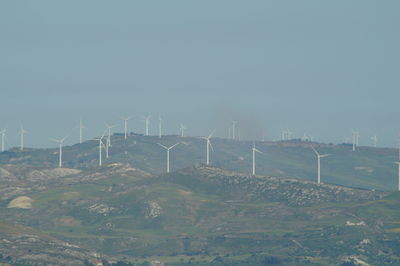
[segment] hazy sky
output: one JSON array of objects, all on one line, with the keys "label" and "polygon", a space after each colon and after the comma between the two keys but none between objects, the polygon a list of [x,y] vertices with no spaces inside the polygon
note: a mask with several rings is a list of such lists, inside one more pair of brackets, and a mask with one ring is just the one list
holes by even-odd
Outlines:
[{"label": "hazy sky", "polygon": [[[269,139],[277,138],[281,128],[290,128],[299,138],[305,132],[314,135],[317,140],[337,142],[350,135],[352,129],[360,130],[360,144],[371,144],[370,137],[377,133],[381,145],[395,145],[400,129],[399,120],[400,80],[400,1],[347,1],[282,1],[238,1],[232,0],[204,1],[98,1],[0,1],[0,127],[8,126],[8,146],[18,144],[17,133],[20,121],[30,133],[25,140],[28,146],[49,146],[49,137],[60,137],[72,131],[69,143],[77,142],[77,130],[72,130],[82,115],[87,126],[87,138],[103,133],[103,121],[118,124],[117,131],[122,131],[121,115],[144,115],[161,113],[164,118],[166,130],[170,133],[178,132],[179,123],[187,125],[189,135],[204,135],[217,126],[216,136],[227,136],[227,122],[230,117],[239,120],[243,134],[249,138],[260,138],[262,128],[266,128]],[[143,133],[143,124],[139,117],[131,121],[130,129]],[[157,119],[152,119],[151,133],[156,134]]]}]

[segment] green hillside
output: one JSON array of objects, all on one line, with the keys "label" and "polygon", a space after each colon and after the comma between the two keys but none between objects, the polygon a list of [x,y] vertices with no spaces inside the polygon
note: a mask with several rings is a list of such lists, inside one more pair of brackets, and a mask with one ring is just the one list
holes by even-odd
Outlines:
[{"label": "green hillside", "polygon": [[[300,179],[257,176],[253,177],[220,168],[197,165],[164,175],[153,176],[126,165],[120,164],[104,167],[99,171],[84,171],[77,173],[68,173],[64,176],[43,178],[41,182],[45,189],[37,188],[22,194],[32,199],[32,207],[27,209],[5,208],[14,197],[0,201],[0,220],[7,224],[16,224],[32,228],[66,243],[81,246],[114,259],[134,263],[158,260],[174,265],[185,265],[191,262],[200,265],[264,265],[270,263],[289,265],[337,265],[349,261],[360,260],[371,265],[400,264],[399,251],[400,193],[387,193],[312,182]],[[30,182],[29,178],[10,179],[9,183],[16,187]],[[32,171],[41,173],[48,170],[34,167],[30,170],[26,166],[25,175],[32,176]],[[3,248],[0,253],[13,256],[9,249]],[[18,172],[15,168],[7,168],[11,175]]]},{"label": "green hillside", "polygon": [[[349,145],[330,145],[297,141],[287,141],[285,142],[256,142],[257,148],[265,153],[256,155],[256,174],[281,177],[293,177],[310,180],[316,180],[316,158],[311,148],[311,144],[322,153],[328,153],[332,155],[322,159],[322,182],[347,186],[381,190],[393,191],[397,189],[397,167],[393,162],[397,160],[397,149],[360,147],[353,153]],[[205,140],[192,137],[165,136],[161,138],[150,136],[132,135],[125,141],[121,135],[113,135],[110,150],[110,158],[106,160],[103,150],[103,164],[118,163],[128,163],[137,168],[153,174],[159,174],[165,172],[166,166],[166,151],[159,146],[157,142],[167,145],[172,145],[180,141],[178,146],[171,151],[171,169],[176,170],[205,162],[206,145]],[[246,141],[235,141],[217,138],[212,140],[214,150],[211,154],[211,164],[220,167],[243,173],[250,173],[252,160],[251,153],[252,142]],[[28,149],[21,153],[18,149],[13,149],[0,154],[0,164],[27,164],[45,167],[57,167],[58,159],[58,149]],[[82,144],[64,147],[63,153],[64,159],[64,167],[90,170],[98,168],[98,141],[87,141]]]}]

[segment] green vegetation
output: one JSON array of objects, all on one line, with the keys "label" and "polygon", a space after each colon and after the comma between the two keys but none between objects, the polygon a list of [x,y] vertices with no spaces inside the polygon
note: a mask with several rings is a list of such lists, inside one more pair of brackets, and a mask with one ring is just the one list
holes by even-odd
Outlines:
[{"label": "green vegetation", "polygon": [[[361,148],[355,153],[351,153],[346,146],[320,145],[319,151],[334,154],[323,162],[323,178],[329,182],[318,184],[309,180],[314,174],[315,157],[306,143],[258,143],[258,148],[267,154],[257,157],[257,172],[268,174],[254,177],[244,173],[250,165],[250,143],[214,139],[213,164],[225,167],[206,166],[192,163],[202,161],[204,143],[194,138],[184,138],[186,145],[179,145],[171,157],[172,169],[183,168],[169,174],[158,175],[165,167],[165,152],[153,144],[159,139],[134,136],[124,146],[120,137],[114,137],[112,158],[101,168],[96,166],[96,151],[91,142],[65,148],[67,164],[81,170],[45,168],[52,150],[33,150],[22,153],[11,151],[0,155],[1,166],[0,237],[6,240],[0,247],[0,253],[12,262],[24,264],[50,262],[61,265],[63,259],[89,265],[95,260],[94,251],[104,260],[124,264],[147,265],[153,261],[161,261],[169,265],[348,265],[364,262],[373,265],[400,264],[400,193],[379,191],[389,188],[396,174],[392,163],[392,150],[384,149]],[[33,200],[32,209],[7,208],[9,202],[20,194]],[[162,139],[167,143],[182,139],[174,136]],[[67,247],[71,250],[67,255],[60,255]],[[347,184],[354,188],[334,185],[334,183]],[[358,189],[353,187],[377,188],[379,190]],[[17,260],[23,253],[25,259]]]}]

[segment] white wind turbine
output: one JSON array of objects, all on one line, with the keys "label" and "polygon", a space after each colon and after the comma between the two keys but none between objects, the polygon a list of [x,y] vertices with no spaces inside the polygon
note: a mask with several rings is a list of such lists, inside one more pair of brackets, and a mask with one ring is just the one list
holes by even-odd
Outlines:
[{"label": "white wind turbine", "polygon": [[235,140],[236,125],[236,124],[239,122],[232,119],[230,119],[230,120],[232,124],[232,139]]},{"label": "white wind turbine", "polygon": [[108,133],[106,143],[106,158],[109,158],[109,147],[113,146],[111,144],[111,129],[115,127],[115,125],[108,125],[106,122],[105,124],[107,129],[105,130],[109,132]]},{"label": "white wind turbine", "polygon": [[358,132],[354,132],[353,130],[352,141],[352,148],[353,152],[355,151],[357,146],[358,146],[359,138],[359,134]]},{"label": "white wind turbine", "polygon": [[100,138],[93,139],[99,141],[99,166],[102,166],[102,149],[104,146],[104,142],[103,144],[102,140],[106,132],[105,130],[104,132]]},{"label": "white wind turbine", "polygon": [[112,133],[111,131],[113,127],[114,129],[115,125],[110,125],[105,122],[104,125],[105,123],[108,132],[107,139],[107,144],[110,148],[112,146],[111,143],[111,137]]},{"label": "white wind turbine", "polygon": [[300,139],[303,141],[309,141],[309,138],[306,132],[304,132],[303,135],[304,136]]},{"label": "white wind turbine", "polygon": [[318,153],[314,147],[312,147],[313,150],[317,156],[317,166],[318,180],[318,184],[320,184],[321,178],[320,171],[321,173],[320,159],[326,157],[330,155],[331,154],[324,154],[322,155]]},{"label": "white wind turbine", "polygon": [[25,130],[21,124],[20,129],[20,130],[18,134],[19,136],[20,134],[20,150],[23,151],[24,145],[24,134],[26,134],[29,132]]},{"label": "white wind turbine", "polygon": [[201,137],[201,138],[206,140],[207,141],[206,144],[206,151],[207,149],[206,156],[206,165],[210,165],[209,164],[210,159],[209,161],[210,155],[209,157],[210,148],[210,146],[213,151],[214,151],[210,140],[216,129],[214,129],[208,137]]},{"label": "white wind turbine", "polygon": [[132,117],[121,117],[121,118],[124,122],[124,139],[127,139],[128,127],[128,120],[132,119],[130,118]]},{"label": "white wind turbine", "polygon": [[287,140],[291,140],[292,138],[292,136],[293,132],[288,129],[286,131],[287,136]]},{"label": "white wind turbine", "polygon": [[83,129],[86,127],[83,125],[82,118],[80,118],[79,129],[79,143],[82,144],[83,140]]},{"label": "white wind turbine", "polygon": [[286,131],[282,129],[281,130],[281,139],[282,141],[286,139]]},{"label": "white wind turbine", "polygon": [[167,147],[159,143],[156,143],[167,151],[167,173],[171,172],[170,171],[170,150],[174,148],[175,147],[180,144],[179,142],[173,145],[174,146]]},{"label": "white wind turbine", "polygon": [[5,148],[5,142],[6,128],[4,128],[1,132],[0,130],[1,138],[1,151],[4,152]]},{"label": "white wind turbine", "polygon": [[255,153],[257,152],[261,154],[263,154],[263,152],[262,152],[257,149],[256,150],[255,143],[253,143],[252,154],[252,174],[254,177],[255,173]]},{"label": "white wind turbine", "polygon": [[373,147],[377,147],[377,143],[378,139],[376,135],[375,135],[372,137],[371,138],[373,141]]},{"label": "white wind turbine", "polygon": [[159,138],[163,137],[162,136],[162,119],[160,115],[160,113],[158,117],[159,123]]},{"label": "white wind turbine", "polygon": [[148,117],[143,117],[145,124],[145,136],[149,136],[149,121],[151,117],[151,115],[146,116]]},{"label": "white wind turbine", "polygon": [[65,138],[59,139],[50,139],[53,141],[59,144],[59,168],[63,167],[62,166],[62,147],[63,143],[68,136],[63,137]]},{"label": "white wind turbine", "polygon": [[180,124],[180,128],[181,136],[182,137],[186,136],[184,134],[184,132],[187,128],[182,124]]}]

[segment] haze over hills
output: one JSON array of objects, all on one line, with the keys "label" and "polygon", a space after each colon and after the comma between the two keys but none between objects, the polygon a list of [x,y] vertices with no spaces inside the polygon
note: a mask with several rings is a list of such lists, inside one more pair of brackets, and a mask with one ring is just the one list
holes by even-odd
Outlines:
[{"label": "haze over hills", "polygon": [[[265,154],[256,154],[256,174],[300,178],[310,180],[316,180],[316,156],[310,147],[315,147],[321,154],[326,153],[332,155],[321,160],[322,182],[354,187],[392,191],[397,189],[397,167],[393,162],[397,161],[398,150],[389,148],[357,147],[356,151],[352,152],[351,145],[343,144],[335,145],[296,140],[265,142],[259,141],[255,142],[256,147]],[[197,163],[205,163],[206,153],[206,141],[196,137],[182,137],[175,135],[164,136],[160,139],[156,136],[146,136],[132,133],[126,141],[121,134],[114,134],[111,139],[112,146],[109,150],[110,158],[105,158],[105,150],[102,151],[102,159],[104,164],[115,163],[128,163],[137,168],[152,174],[159,174],[166,171],[166,151],[156,144],[168,145],[181,143],[170,152],[172,170],[188,167]],[[254,142],[232,140],[217,138],[212,138],[212,145],[215,150],[210,152],[210,156],[212,165],[244,173],[250,173],[252,165],[251,149]],[[56,167],[58,163],[58,148],[52,149],[26,149],[21,153],[18,148],[14,148],[0,154],[0,164],[27,164],[44,167]],[[98,141],[90,140],[83,143],[63,147],[63,166],[69,168],[86,169],[97,169],[99,162],[99,154]]]}]

